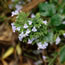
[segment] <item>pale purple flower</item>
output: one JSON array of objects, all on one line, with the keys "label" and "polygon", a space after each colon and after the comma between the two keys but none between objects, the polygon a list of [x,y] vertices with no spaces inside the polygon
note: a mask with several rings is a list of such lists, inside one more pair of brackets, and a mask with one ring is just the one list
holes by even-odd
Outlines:
[{"label": "pale purple flower", "polygon": [[14,26],[14,23],[11,23],[11,26]]},{"label": "pale purple flower", "polygon": [[28,28],[26,32],[27,33],[29,34],[31,32]]},{"label": "pale purple flower", "polygon": [[38,44],[37,42],[38,48],[39,49],[45,49],[46,47],[47,46],[43,46],[43,45],[40,41]]},{"label": "pale purple flower", "polygon": [[14,32],[16,31],[16,27],[14,26],[12,26],[13,33]]},{"label": "pale purple flower", "polygon": [[34,32],[38,31],[37,30],[35,26],[32,28],[33,33]]},{"label": "pale purple flower", "polygon": [[45,23],[43,24],[47,25],[47,21],[46,20],[42,22]]},{"label": "pale purple flower", "polygon": [[20,36],[18,37],[21,42],[23,38],[23,37]]},{"label": "pale purple flower", "polygon": [[31,31],[28,29],[27,28],[25,35],[25,36],[29,36],[28,35]]},{"label": "pale purple flower", "polygon": [[17,10],[13,11],[12,10],[12,15],[10,16],[18,15],[19,13],[19,11]]},{"label": "pale purple flower", "polygon": [[32,23],[32,21],[28,21],[29,25],[33,24]]},{"label": "pale purple flower", "polygon": [[65,24],[65,21],[63,21],[62,24]]},{"label": "pale purple flower", "polygon": [[31,14],[31,18],[34,18],[36,16],[33,14]]},{"label": "pale purple flower", "polygon": [[14,26],[14,23],[11,23],[12,29],[14,33],[16,30],[16,26]]},{"label": "pale purple flower", "polygon": [[24,28],[27,29],[28,27],[28,25],[26,24],[24,24]]},{"label": "pale purple flower", "polygon": [[58,45],[59,44],[61,40],[59,36],[56,38],[56,45]]},{"label": "pale purple flower", "polygon": [[63,35],[65,38],[65,33]]},{"label": "pale purple flower", "polygon": [[21,42],[23,38],[27,36],[29,36],[27,35],[31,32],[30,31],[28,28],[25,34],[23,33],[25,32],[21,32],[21,35],[20,33],[18,37]]},{"label": "pale purple flower", "polygon": [[43,43],[45,44],[43,45],[48,46],[48,43],[46,42]]},{"label": "pale purple flower", "polygon": [[29,39],[28,40],[28,44],[31,44],[33,41]]},{"label": "pale purple flower", "polygon": [[16,30],[19,31],[20,31],[20,28],[22,27],[17,27]]},{"label": "pale purple flower", "polygon": [[47,57],[46,56],[42,56],[43,60],[46,60]]},{"label": "pale purple flower", "polygon": [[48,45],[47,41],[46,43],[45,41],[43,45],[40,41],[38,44],[37,42],[38,48],[39,49],[46,49]]},{"label": "pale purple flower", "polygon": [[36,39],[34,38],[30,39],[28,39],[28,44],[30,44]]},{"label": "pale purple flower", "polygon": [[21,32],[21,35],[20,33],[18,37],[21,42],[24,37],[24,32]]},{"label": "pale purple flower", "polygon": [[42,61],[40,60],[36,62],[33,64],[38,65],[42,63]]}]

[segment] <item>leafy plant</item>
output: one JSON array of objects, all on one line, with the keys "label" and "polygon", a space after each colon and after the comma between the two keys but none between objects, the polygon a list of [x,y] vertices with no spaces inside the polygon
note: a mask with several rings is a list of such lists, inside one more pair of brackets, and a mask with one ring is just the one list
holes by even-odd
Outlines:
[{"label": "leafy plant", "polygon": [[39,6],[39,10],[42,16],[53,16],[56,12],[56,8],[54,4],[50,4],[46,2],[44,3],[40,3]]},{"label": "leafy plant", "polygon": [[[40,42],[44,43],[45,40],[44,39],[48,32],[47,29],[47,24],[46,26],[43,22],[43,19],[40,18],[40,14],[38,12],[34,18],[28,18],[28,14],[26,14],[23,12],[21,13],[17,16],[16,22],[14,24],[15,27],[18,28],[20,28],[19,33],[19,40],[24,42],[28,42],[28,40],[34,42],[32,43],[36,43]],[[18,29],[14,29],[16,30]]]},{"label": "leafy plant", "polygon": [[[50,42],[50,38],[51,40],[51,41],[55,42],[53,41],[59,36],[64,34],[65,33],[64,28],[65,30],[65,24],[62,22],[65,21],[65,7],[64,9],[65,5],[65,0],[61,0],[61,2],[57,0],[51,0],[48,2],[40,3],[39,6],[39,11],[41,15],[42,16],[46,18],[48,18],[48,22],[49,22],[48,26],[48,30],[50,30],[50,33],[48,32],[49,35],[47,37],[45,37],[45,41],[46,40]],[[64,50],[65,52],[64,48],[65,50],[65,45],[60,51],[60,59],[61,63],[64,63],[65,61],[65,57],[64,59],[65,54]],[[49,39],[48,37],[49,36]]]},{"label": "leafy plant", "polygon": [[[56,44],[61,43],[59,42],[63,39],[60,39],[60,36],[64,34],[65,34],[65,29],[64,31],[65,27],[65,24],[63,22],[65,19],[65,14],[64,16],[65,11],[64,13],[65,10],[64,5],[65,7],[64,2],[62,5],[63,0],[60,4],[60,1],[58,4],[58,0],[50,0],[50,2],[40,3],[39,6],[39,13],[36,13],[35,17],[31,18],[29,17],[29,13],[25,13],[23,12],[19,13],[17,17],[16,16],[16,20],[13,24],[12,22],[12,26],[13,32],[18,31],[19,32],[19,36],[18,37],[20,41],[25,42],[29,44],[35,44],[35,43],[40,47],[37,49],[45,49],[43,47],[47,48],[44,46],[46,45],[47,46],[49,45],[46,43],[54,43],[55,41]],[[60,55],[60,59],[61,63],[65,62],[65,58],[64,57],[65,55],[64,50],[65,52],[64,47],[62,50],[61,48]],[[49,63],[49,65],[51,65],[56,58],[58,56],[56,55],[52,61],[52,62]],[[44,43],[45,45],[43,45]]]},{"label": "leafy plant", "polygon": [[63,46],[60,51],[60,62],[63,63],[65,62],[65,46]]},{"label": "leafy plant", "polygon": [[60,26],[58,25],[62,24],[62,20],[63,20],[61,15],[57,14],[51,17],[51,25],[54,26]]}]

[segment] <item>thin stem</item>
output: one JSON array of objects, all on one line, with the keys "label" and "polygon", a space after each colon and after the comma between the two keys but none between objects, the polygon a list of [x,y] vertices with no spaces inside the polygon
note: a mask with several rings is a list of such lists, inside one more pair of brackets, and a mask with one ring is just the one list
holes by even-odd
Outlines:
[{"label": "thin stem", "polygon": [[56,58],[57,58],[58,54],[59,53],[57,53],[48,65],[52,65]]}]

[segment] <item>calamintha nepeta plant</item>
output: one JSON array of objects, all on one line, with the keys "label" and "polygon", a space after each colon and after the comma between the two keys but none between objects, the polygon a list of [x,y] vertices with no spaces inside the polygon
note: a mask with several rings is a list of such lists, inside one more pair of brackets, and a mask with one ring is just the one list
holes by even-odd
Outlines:
[{"label": "calamintha nepeta plant", "polygon": [[[37,13],[36,16],[35,16],[31,18],[28,17],[29,14],[27,12],[27,14],[23,12],[21,12],[21,14],[20,12],[16,18],[16,21],[10,25],[12,25],[13,32],[18,31],[19,32],[19,36],[18,37],[20,41],[25,42],[29,44],[35,44],[35,42],[38,46],[38,49],[44,49],[48,46],[48,42],[51,43],[56,42],[56,44],[60,43],[61,40],[59,36],[60,35],[64,33],[64,30],[60,30],[57,32],[56,33],[54,27],[51,28],[51,26],[53,25],[49,26],[49,21],[48,23],[47,20],[43,20],[40,16],[40,13]],[[53,23],[50,23],[51,25]]]},{"label": "calamintha nepeta plant", "polygon": [[[47,21],[44,20],[43,22],[43,19],[40,18],[40,14],[38,12],[35,17],[31,18],[28,17],[28,14],[26,14],[23,12],[19,14],[16,18],[16,22],[11,24],[12,26],[13,32],[18,31],[19,33],[19,37],[18,35],[19,40],[27,43],[29,44],[33,43],[31,44],[37,43],[39,47],[39,44],[44,44],[46,45],[44,46],[48,46],[48,45],[45,40],[44,38],[47,34],[48,33],[47,28]],[[42,48],[44,47],[41,45],[41,49]]]}]

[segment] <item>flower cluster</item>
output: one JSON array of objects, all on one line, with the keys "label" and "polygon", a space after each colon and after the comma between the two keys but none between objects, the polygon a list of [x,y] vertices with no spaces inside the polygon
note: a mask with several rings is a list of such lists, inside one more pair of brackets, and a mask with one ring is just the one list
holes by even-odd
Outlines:
[{"label": "flower cluster", "polygon": [[[44,42],[44,36],[47,34],[47,21],[46,20],[43,21],[43,19],[40,18],[40,14],[39,13],[38,14],[36,14],[36,16],[34,14],[31,15],[31,18],[26,17],[28,16],[28,14],[22,13],[17,16],[16,21],[16,22],[11,24],[12,25],[13,32],[18,31],[19,32],[19,36],[18,37],[20,41],[23,41],[24,42],[25,39],[28,44],[32,44],[32,43],[39,43],[41,41],[41,42]],[[43,46],[42,49],[43,49]],[[42,38],[43,37],[43,38]],[[39,45],[38,45],[39,46]],[[44,46],[44,45],[43,45]],[[40,47],[39,47],[40,48]]]},{"label": "flower cluster", "polygon": [[40,41],[38,44],[37,42],[38,48],[39,49],[46,49],[48,45],[48,44],[49,43],[45,42],[42,44]]}]

